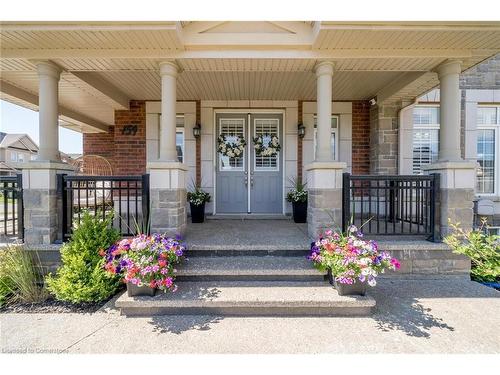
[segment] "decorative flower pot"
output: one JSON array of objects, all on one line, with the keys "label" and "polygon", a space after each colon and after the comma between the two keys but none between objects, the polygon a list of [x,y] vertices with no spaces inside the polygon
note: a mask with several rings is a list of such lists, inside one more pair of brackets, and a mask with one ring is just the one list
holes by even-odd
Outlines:
[{"label": "decorative flower pot", "polygon": [[307,201],[305,202],[292,202],[293,218],[295,223],[306,223],[307,221]]},{"label": "decorative flower pot", "polygon": [[334,278],[330,269],[328,271],[328,279],[330,284],[334,286],[337,291],[339,295],[343,296],[348,295],[359,295],[363,296],[366,294],[367,284],[366,282],[360,282],[357,278],[354,284],[345,284],[337,282]]},{"label": "decorative flower pot", "polygon": [[191,219],[192,223],[202,223],[204,222],[205,214],[205,203],[204,203],[200,205],[194,205],[190,202]]},{"label": "decorative flower pot", "polygon": [[156,289],[148,286],[140,286],[140,287],[131,283],[127,283],[127,294],[129,297],[138,296],[154,296],[156,291]]}]

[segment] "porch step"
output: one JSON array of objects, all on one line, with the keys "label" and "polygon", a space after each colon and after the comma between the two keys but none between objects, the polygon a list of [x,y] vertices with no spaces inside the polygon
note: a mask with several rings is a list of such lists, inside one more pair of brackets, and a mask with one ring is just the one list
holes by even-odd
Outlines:
[{"label": "porch step", "polygon": [[326,282],[309,282],[227,281],[217,282],[180,282],[178,292],[168,294],[160,293],[154,297],[128,297],[125,291],[116,301],[115,306],[120,309],[123,315],[132,316],[175,315],[189,314],[194,315],[251,316],[366,316],[371,314],[376,303],[372,296],[341,296]]},{"label": "porch step", "polygon": [[318,270],[314,269],[311,263],[304,256],[294,257],[270,256],[255,257],[257,256],[228,256],[226,257],[197,257],[189,258],[182,264],[178,266],[177,279],[183,281],[187,280],[194,281],[211,280],[209,281],[226,280],[249,280],[253,281],[260,280],[276,281],[283,280],[290,281],[311,280],[322,281],[325,277]]},{"label": "porch step", "polygon": [[272,245],[258,244],[255,245],[251,244],[238,245],[238,244],[220,245],[208,244],[209,245],[196,244],[188,245],[187,257],[214,257],[256,256],[270,256],[293,257],[304,257],[309,253],[308,246],[305,244]]}]

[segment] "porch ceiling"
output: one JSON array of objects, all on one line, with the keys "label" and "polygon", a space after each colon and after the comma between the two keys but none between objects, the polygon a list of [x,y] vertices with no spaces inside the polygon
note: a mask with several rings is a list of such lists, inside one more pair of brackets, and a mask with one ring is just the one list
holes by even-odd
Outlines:
[{"label": "porch ceiling", "polygon": [[124,107],[129,99],[160,100],[159,61],[175,60],[181,69],[178,81],[178,99],[183,100],[237,100],[241,99],[316,100],[316,81],[313,71],[318,61],[331,60],[336,65],[333,81],[333,100],[368,99],[376,95],[386,101],[412,100],[437,85],[437,75],[429,72],[448,58],[462,59],[464,70],[500,52],[500,22],[441,23],[417,22],[394,23],[372,22],[182,22],[48,23],[0,23],[0,70],[1,98],[37,109],[38,81],[34,61],[38,59],[50,59],[64,69],[60,85],[60,105],[66,112],[67,125],[82,131],[101,131],[113,123],[113,111]]}]

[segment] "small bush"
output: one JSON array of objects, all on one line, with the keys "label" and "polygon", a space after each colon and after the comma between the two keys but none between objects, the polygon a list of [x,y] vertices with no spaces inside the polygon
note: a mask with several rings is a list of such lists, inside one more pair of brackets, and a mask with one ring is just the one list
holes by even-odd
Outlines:
[{"label": "small bush", "polygon": [[104,270],[104,259],[99,254],[100,250],[106,249],[119,239],[119,232],[111,227],[113,214],[109,214],[102,220],[102,213],[94,216],[85,210],[79,226],[75,228],[70,241],[61,248],[62,265],[57,271],[56,276],[50,275],[46,278],[47,288],[57,299],[74,303],[95,302],[103,301],[111,296],[116,292],[119,285],[119,278],[111,276]]},{"label": "small bush", "polygon": [[19,245],[11,245],[0,250],[0,306],[8,302],[34,303],[44,301],[47,297],[47,293],[41,284],[43,279],[39,270],[33,261],[32,254]]},{"label": "small bush", "polygon": [[444,242],[450,246],[454,252],[465,255],[471,259],[471,277],[475,280],[485,282],[500,282],[500,236],[487,234],[484,227],[485,223],[479,228],[474,230],[466,231],[462,229],[457,225],[450,223],[451,227],[453,228],[453,232],[444,239]]}]

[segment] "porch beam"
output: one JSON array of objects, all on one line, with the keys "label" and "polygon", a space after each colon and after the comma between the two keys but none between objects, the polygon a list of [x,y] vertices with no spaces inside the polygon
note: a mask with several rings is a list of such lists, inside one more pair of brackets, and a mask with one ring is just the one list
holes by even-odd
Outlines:
[{"label": "porch beam", "polygon": [[328,50],[294,49],[276,49],[234,49],[218,50],[214,49],[194,50],[126,49],[0,49],[0,55],[4,58],[49,59],[80,58],[126,58],[131,59],[135,58],[144,59],[240,59],[329,59],[402,58],[460,58],[489,57],[495,55],[499,51],[491,49],[350,49]]},{"label": "porch beam", "polygon": [[128,110],[129,106],[130,98],[124,93],[116,87],[99,76],[93,72],[82,72],[70,71],[71,75],[72,74],[105,96],[121,109]]},{"label": "porch beam", "polygon": [[86,31],[166,31],[170,30],[175,31],[177,27],[176,22],[172,21],[150,22],[83,22],[60,22],[56,23],[50,22],[21,22],[15,21],[13,22],[0,22],[0,24],[2,31]]},{"label": "porch beam", "polygon": [[[59,104],[58,109],[59,116],[63,121],[80,126],[86,126],[94,129],[99,132],[107,132],[109,129],[109,125],[103,123],[78,112],[69,109]],[[39,97],[36,95],[30,92],[15,86],[5,81],[0,80],[0,89],[1,93],[18,99],[23,102],[28,103],[30,107],[34,106],[38,109],[39,103]]]},{"label": "porch beam", "polygon": [[424,72],[410,72],[401,74],[397,79],[381,90],[376,94],[377,100],[378,103],[382,103],[387,100],[413,82],[427,73],[428,72],[422,71]]}]

